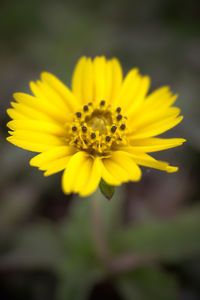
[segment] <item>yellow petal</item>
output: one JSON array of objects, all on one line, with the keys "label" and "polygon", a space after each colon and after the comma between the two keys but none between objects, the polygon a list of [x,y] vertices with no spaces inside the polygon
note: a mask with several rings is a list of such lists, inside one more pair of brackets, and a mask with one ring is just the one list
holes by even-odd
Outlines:
[{"label": "yellow petal", "polygon": [[171,166],[166,162],[156,160],[152,157],[149,155],[144,153],[138,154],[135,153],[133,148],[132,150],[130,146],[129,148],[126,149],[126,152],[130,154],[130,155],[136,163],[142,166],[153,168],[165,171],[170,173],[175,172],[179,169],[176,167]]},{"label": "yellow petal", "polygon": [[87,104],[88,102],[92,102],[94,99],[94,72],[93,63],[91,59],[91,58],[82,57],[76,65],[72,79],[72,88],[73,92],[79,100],[79,104]]},{"label": "yellow petal", "polygon": [[166,107],[171,105],[176,101],[177,97],[177,95],[172,96],[170,91],[169,87],[165,86],[160,88],[159,88],[151,93],[146,99],[144,104],[144,108],[148,108],[153,107],[155,110],[155,108],[164,107],[162,106]]},{"label": "yellow petal", "polygon": [[47,171],[43,175],[48,176],[58,172],[61,171],[66,168],[67,164],[71,157],[76,151],[73,148],[65,146],[61,146],[59,147],[54,147],[50,149],[49,150],[39,154],[30,160],[30,165],[38,168],[43,171]]},{"label": "yellow petal", "polygon": [[74,110],[69,108],[66,103],[62,98],[60,94],[57,92],[45,82],[43,81],[37,80],[35,84],[34,91],[35,97],[42,100],[39,101],[41,101],[47,105],[49,105],[54,108],[54,109],[60,111],[61,109],[63,113],[66,114],[72,113]]},{"label": "yellow petal", "polygon": [[[121,183],[120,177],[119,179],[114,172],[112,172],[112,168],[107,167],[107,165],[105,166],[104,164],[105,160],[100,160],[101,169],[102,175],[102,177],[107,184],[112,185],[120,185]],[[109,171],[110,169],[111,171]]]},{"label": "yellow petal", "polygon": [[138,111],[136,110],[141,107],[145,100],[146,95],[148,92],[150,85],[150,78],[147,76],[143,76],[145,77],[142,77],[137,91],[135,95],[134,96],[131,101],[125,108],[128,113],[127,113],[128,115],[133,113],[134,111]]},{"label": "yellow petal", "polygon": [[61,96],[59,98],[60,105],[65,106],[67,106],[70,111],[74,112],[75,108],[76,110],[76,105],[78,105],[78,101],[77,100],[73,94],[66,85],[65,85],[55,76],[50,73],[46,72],[43,72],[41,75],[42,81],[48,85],[49,91],[49,92],[53,90],[57,95]]},{"label": "yellow petal", "polygon": [[[66,156],[71,156],[75,152],[73,148],[65,146],[61,146],[57,147],[54,147],[50,149],[49,150],[39,154],[31,159],[30,161],[30,165],[33,166],[42,168],[43,165],[48,166],[48,164],[61,158],[68,157]],[[46,169],[46,168],[47,167],[43,168]]]},{"label": "yellow petal", "polygon": [[64,157],[50,163],[47,168],[43,169],[39,168],[40,170],[44,170],[45,171],[44,175],[45,177],[48,176],[52,175],[61,171],[65,169],[68,163],[71,158],[71,156],[67,156],[69,157]]},{"label": "yellow petal", "polygon": [[68,164],[63,174],[62,179],[62,185],[63,191],[67,194],[68,194],[74,191],[74,185],[79,182],[76,179],[78,174],[82,167],[86,158],[86,156],[85,152],[80,151],[73,155]]},{"label": "yellow petal", "polygon": [[168,139],[154,138],[149,138],[145,139],[142,139],[130,140],[130,144],[133,152],[144,152],[142,153],[148,152],[146,153],[152,152],[159,151],[175,147],[182,145],[186,140],[185,139],[177,138]]},{"label": "yellow petal", "polygon": [[21,112],[14,110],[16,109],[10,108],[6,110],[7,113],[10,118],[16,120],[27,119],[27,117],[23,114]]},{"label": "yellow petal", "polygon": [[[31,105],[27,105],[22,103],[19,103],[11,102],[11,106],[12,105],[14,109],[11,109],[7,110],[8,113],[11,118],[20,120],[21,119],[44,120],[49,121],[53,121],[53,120],[49,115],[42,112],[34,107],[31,106],[33,104],[31,103],[30,103]],[[36,104],[34,103],[33,103],[34,105]]]},{"label": "yellow petal", "polygon": [[104,57],[96,57],[93,62],[94,68],[94,89],[95,93],[94,97],[94,101],[98,102],[102,100],[106,100],[106,103],[112,104],[114,103],[112,103],[121,87],[122,83],[122,70],[120,64],[118,60],[114,58],[112,59],[107,61]]},{"label": "yellow petal", "polygon": [[131,129],[137,130],[148,125],[161,121],[168,118],[174,117],[174,118],[178,116],[180,113],[180,109],[176,107],[170,107],[165,109],[159,110],[154,110],[150,109],[147,111],[142,112],[138,113],[138,115],[133,118],[132,119],[128,118],[129,125]]},{"label": "yellow petal", "polygon": [[139,129],[134,132],[131,133],[131,139],[141,139],[158,135],[174,127],[182,121],[183,117],[183,116],[176,117],[172,116],[172,117],[167,118],[157,122],[150,124]]},{"label": "yellow petal", "polygon": [[93,84],[94,79],[94,75],[93,64],[91,58],[87,58],[85,64],[84,69],[83,67],[82,78],[82,90],[83,96],[82,94],[83,103],[88,104],[86,103],[93,102],[94,94],[94,82]]},{"label": "yellow petal", "polygon": [[65,144],[65,140],[59,137],[54,136],[49,134],[41,133],[36,133],[28,131],[22,130],[18,130],[14,132],[8,132],[13,136],[8,137],[7,140],[13,144],[27,150],[38,152],[40,152],[45,151],[49,149],[53,146],[58,146],[63,145]]},{"label": "yellow petal", "polygon": [[52,122],[47,121],[35,120],[25,120],[21,119],[23,120],[15,120],[8,122],[7,126],[12,130],[16,131],[17,130],[30,130],[30,132],[38,132],[52,134],[58,136],[66,136],[66,132],[65,128],[59,125]]},{"label": "yellow petal", "polygon": [[114,151],[116,152],[112,152],[112,156],[111,157],[102,159],[102,178],[109,184],[114,185],[118,185],[122,183],[123,182],[132,181],[136,181],[140,180],[141,176],[141,171],[140,169],[134,161],[130,158],[128,154],[122,151]]},{"label": "yellow petal", "polygon": [[122,70],[120,64],[116,58],[107,61],[103,56],[101,57],[96,57],[93,62],[90,58],[82,57],[77,64],[75,68],[72,81],[72,89],[76,96],[79,100],[80,104],[87,104],[88,102],[92,102],[104,100],[108,103],[111,103],[112,99],[114,99],[121,87],[122,81]]},{"label": "yellow petal", "polygon": [[100,160],[97,156],[92,163],[92,167],[91,165],[90,169],[86,170],[87,173],[84,175],[88,174],[87,178],[87,182],[84,185],[80,190],[80,195],[84,197],[87,196],[92,193],[96,190],[99,184],[101,177],[101,169]]},{"label": "yellow petal", "polygon": [[122,86],[119,92],[119,93],[114,100],[114,105],[117,106],[122,106],[126,108],[129,107],[130,109],[130,104],[136,93],[139,86],[141,80],[141,76],[138,73],[138,69],[132,69],[126,76],[122,84]]},{"label": "yellow petal", "polygon": [[66,111],[61,110],[63,109],[56,108],[49,104],[46,100],[34,97],[30,95],[22,93],[16,93],[13,95],[14,99],[19,103],[11,102],[11,104],[15,109],[18,112],[22,115],[23,115],[23,119],[28,119],[45,120],[53,122],[64,123],[68,120],[70,120],[71,115]]},{"label": "yellow petal", "polygon": [[155,93],[155,97],[148,96],[141,106],[140,106],[136,109],[128,112],[128,117],[130,124],[133,123],[135,124],[144,122],[149,120],[150,119],[162,117],[169,112],[170,112],[170,109],[174,109],[170,107],[175,101],[177,99],[177,95],[172,96],[168,88],[164,87],[165,88],[158,89]]},{"label": "yellow petal", "polygon": [[46,108],[46,110],[49,116],[50,116],[56,120],[63,123],[67,121],[67,117],[69,114],[69,112],[66,108],[65,110],[56,105],[56,100],[59,99],[58,97],[54,99],[54,103],[53,104],[51,98],[46,95],[45,94],[42,90],[41,87],[41,82],[39,81],[36,82],[38,83],[32,82],[30,82],[30,87],[33,93],[36,97],[37,103],[36,101],[36,105],[41,105]]},{"label": "yellow petal", "polygon": [[108,100],[106,98],[105,100],[106,92],[106,75],[107,63],[105,57],[101,56],[103,57],[97,57],[95,58],[93,63],[94,69],[94,101]]},{"label": "yellow petal", "polygon": [[40,152],[45,151],[51,148],[53,146],[50,144],[40,142],[42,143],[37,143],[29,141],[18,139],[12,136],[11,136],[7,138],[8,141],[14,145],[27,150],[35,152]]},{"label": "yellow petal", "polygon": [[179,168],[174,166],[168,166],[166,171],[169,173],[172,173],[177,172]]},{"label": "yellow petal", "polygon": [[63,191],[67,194],[72,193],[70,192],[80,193],[80,194],[85,196],[91,193],[97,187],[100,180],[100,175],[101,177],[99,164],[97,160],[98,158],[94,161],[92,157],[91,157],[85,152],[77,152],[77,153],[73,155],[68,164],[64,172],[62,179],[62,183]]},{"label": "yellow petal", "polygon": [[83,80],[85,67],[87,60],[87,58],[82,56],[75,67],[72,78],[72,91],[75,95],[80,104],[83,103],[84,103],[83,92]]},{"label": "yellow petal", "polygon": [[108,103],[113,104],[115,99],[118,94],[118,93],[121,88],[123,76],[122,70],[121,66],[119,62],[115,57],[107,62],[107,67],[106,76],[105,81],[106,79],[105,90],[105,99]]},{"label": "yellow petal", "polygon": [[[83,162],[79,168],[79,169],[76,175],[75,176],[73,184],[71,186],[71,191],[73,191],[75,193],[79,193],[84,190],[87,181],[88,181],[90,177],[90,173],[93,163],[93,159],[90,157],[89,156],[85,156],[85,158]],[[71,173],[69,167],[68,170],[68,174],[71,178]],[[73,166],[72,167],[73,169]]]}]

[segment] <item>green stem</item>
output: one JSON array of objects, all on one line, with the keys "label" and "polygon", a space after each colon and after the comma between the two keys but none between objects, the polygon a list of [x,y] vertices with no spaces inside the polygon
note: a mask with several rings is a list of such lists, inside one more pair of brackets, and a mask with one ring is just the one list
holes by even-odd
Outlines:
[{"label": "green stem", "polygon": [[102,201],[104,201],[100,191],[98,190],[97,190],[94,195],[91,199],[92,203],[92,227],[94,239],[94,241],[97,253],[102,262],[107,266],[109,265],[110,257],[110,250],[108,246],[108,242],[107,239],[105,226],[104,219],[102,211]]}]

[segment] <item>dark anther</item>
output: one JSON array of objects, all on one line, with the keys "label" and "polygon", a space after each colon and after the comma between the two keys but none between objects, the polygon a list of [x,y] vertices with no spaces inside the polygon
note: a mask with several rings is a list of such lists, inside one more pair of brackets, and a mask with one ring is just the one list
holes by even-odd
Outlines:
[{"label": "dark anther", "polygon": [[77,112],[76,115],[78,118],[81,118],[81,112]]},{"label": "dark anther", "polygon": [[119,122],[122,118],[122,115],[120,113],[117,117],[117,119]]},{"label": "dark anther", "polygon": [[76,125],[75,127],[74,125],[72,128],[72,131],[76,131],[77,129]]},{"label": "dark anther", "polygon": [[89,106],[85,105],[84,104],[83,109],[85,112],[88,111],[88,107]]},{"label": "dark anther", "polygon": [[125,124],[121,124],[120,129],[123,130],[127,127],[126,126]]},{"label": "dark anther", "polygon": [[85,132],[87,131],[87,127],[86,126],[82,126],[82,131]]},{"label": "dark anther", "polygon": [[101,106],[104,106],[105,105],[105,101],[103,99],[100,103]]},{"label": "dark anther", "polygon": [[84,142],[87,146],[88,143],[87,140],[84,140]]},{"label": "dark anther", "polygon": [[89,102],[88,105],[91,106],[92,106],[92,102]]},{"label": "dark anther", "polygon": [[121,108],[119,107],[117,107],[116,112],[120,113],[121,112]]},{"label": "dark anther", "polygon": [[111,137],[110,136],[106,136],[106,140],[108,143],[111,139]]},{"label": "dark anther", "polygon": [[93,131],[91,134],[91,138],[93,139],[97,136],[96,135]]},{"label": "dark anther", "polygon": [[111,128],[111,132],[114,133],[116,131],[117,127],[116,126],[112,126]]}]

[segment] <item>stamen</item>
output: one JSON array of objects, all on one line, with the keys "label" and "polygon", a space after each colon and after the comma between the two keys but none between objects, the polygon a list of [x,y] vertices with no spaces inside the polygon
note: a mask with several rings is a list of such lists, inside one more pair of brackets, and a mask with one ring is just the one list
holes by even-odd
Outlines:
[{"label": "stamen", "polygon": [[97,136],[96,135],[93,131],[91,134],[91,138],[93,139]]},{"label": "stamen", "polygon": [[116,126],[112,126],[111,128],[111,132],[114,133],[116,131],[117,127]]},{"label": "stamen", "polygon": [[92,106],[92,102],[89,102],[88,105],[91,106]]},{"label": "stamen", "polygon": [[86,104],[85,106],[84,104],[83,109],[85,112],[89,110],[88,106]]},{"label": "stamen", "polygon": [[127,127],[126,126],[125,124],[121,124],[120,129],[123,130]]},{"label": "stamen", "polygon": [[110,136],[106,136],[106,140],[108,143],[111,139],[111,137]]},{"label": "stamen", "polygon": [[105,105],[105,101],[103,99],[100,103],[101,106],[104,106]]},{"label": "stamen", "polygon": [[81,114],[82,116],[81,112],[77,112],[76,115],[78,118],[81,118]]},{"label": "stamen", "polygon": [[72,131],[76,131],[77,129],[76,125],[75,127],[74,125],[72,128]]},{"label": "stamen", "polygon": [[120,113],[121,111],[121,107],[117,107],[116,112]]},{"label": "stamen", "polygon": [[87,127],[86,126],[82,126],[82,131],[85,132],[87,131]]},{"label": "stamen", "polygon": [[120,113],[117,117],[117,119],[119,122],[122,118],[122,115]]}]

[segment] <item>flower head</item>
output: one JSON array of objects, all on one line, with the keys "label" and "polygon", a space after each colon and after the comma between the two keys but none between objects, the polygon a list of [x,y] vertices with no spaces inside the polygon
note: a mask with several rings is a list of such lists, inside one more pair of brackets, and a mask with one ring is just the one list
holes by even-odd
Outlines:
[{"label": "flower head", "polygon": [[123,80],[121,67],[117,59],[106,60],[105,57],[97,57],[93,60],[90,58],[82,57],[76,65],[72,80],[72,86],[71,90],[50,73],[45,72],[41,74],[41,80],[29,83],[33,95],[18,93],[14,94],[15,102],[11,102],[12,108],[6,110],[12,119],[7,125],[11,129],[8,141],[21,148],[40,153],[30,160],[30,164],[39,168],[47,176],[64,170],[62,181],[63,190],[66,194],[73,192],[78,193],[82,196],[88,195],[96,189],[102,177],[107,184],[114,185],[119,185],[124,182],[141,180],[141,170],[139,165],[154,168],[168,172],[175,172],[179,168],[170,166],[168,163],[156,160],[147,153],[154,152],[178,146],[182,144],[185,140],[180,138],[166,139],[155,137],[177,125],[182,119],[179,108],[172,106],[178,95],[172,95],[168,87],[162,87],[148,95],[150,80],[148,76],[141,76],[137,69],[132,69]]}]

